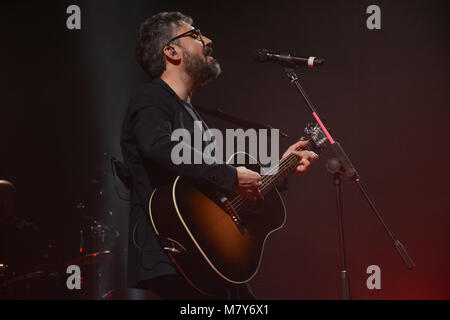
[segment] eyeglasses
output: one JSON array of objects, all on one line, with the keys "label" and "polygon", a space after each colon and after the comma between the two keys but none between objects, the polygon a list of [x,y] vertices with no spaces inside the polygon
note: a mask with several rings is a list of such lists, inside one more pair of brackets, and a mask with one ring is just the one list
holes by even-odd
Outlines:
[{"label": "eyeglasses", "polygon": [[167,46],[172,42],[180,38],[188,36],[192,37],[194,39],[199,40],[202,44],[204,47],[204,43],[202,39],[201,33],[199,28],[195,28],[191,30],[190,30],[175,37],[168,41],[166,45]]}]

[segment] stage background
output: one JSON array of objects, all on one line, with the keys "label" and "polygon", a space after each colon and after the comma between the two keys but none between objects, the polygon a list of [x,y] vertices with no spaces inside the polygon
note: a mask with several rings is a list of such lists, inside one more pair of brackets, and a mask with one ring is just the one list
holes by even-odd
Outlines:
[{"label": "stage background", "polygon": [[[16,217],[37,225],[18,230],[15,224],[2,226],[1,262],[8,263],[18,275],[55,266],[59,268],[79,256],[80,231],[90,227],[89,217],[115,227],[121,235],[103,247],[90,250],[111,249],[123,260],[128,234],[127,202],[118,199],[110,170],[110,157],[121,158],[119,139],[125,108],[132,91],[147,78],[135,61],[134,46],[139,23],[156,12],[178,10],[192,16],[204,34],[214,40],[214,55],[221,64],[223,72],[219,79],[198,90],[193,97],[194,104],[210,108],[218,107],[237,116],[279,127],[293,138],[301,137],[304,125],[313,120],[305,104],[278,65],[253,63],[252,52],[259,48],[326,58],[326,66],[312,70],[299,68],[300,79],[311,99],[355,164],[370,194],[394,232],[401,241],[416,264],[415,270],[407,270],[381,225],[362,198],[357,188],[348,181],[343,182],[344,228],[353,299],[450,299],[449,172],[449,82],[448,1],[276,1],[220,1],[114,1],[90,1],[2,2],[0,17],[1,49],[0,98],[0,179],[12,180],[17,190]],[[332,153],[328,150],[305,176],[289,179],[289,190],[283,194],[288,212],[286,227],[268,239],[260,271],[250,283],[260,299],[340,299],[339,248],[333,183],[324,165]],[[73,3],[79,5],[82,13],[82,30],[66,29],[66,8]],[[381,8],[381,30],[368,30],[366,8],[375,3]],[[381,290],[368,290],[366,267],[377,264],[381,269]],[[125,265],[121,264],[111,271],[115,279],[122,279]],[[205,116],[210,127],[225,127],[224,123]],[[122,297],[143,298],[143,293],[131,290]],[[119,192],[126,197],[126,190],[119,184]]]}]

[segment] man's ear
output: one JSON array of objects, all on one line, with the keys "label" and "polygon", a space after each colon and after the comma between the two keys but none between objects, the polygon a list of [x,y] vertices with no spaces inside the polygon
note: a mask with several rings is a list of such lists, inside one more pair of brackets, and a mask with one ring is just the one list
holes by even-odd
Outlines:
[{"label": "man's ear", "polygon": [[177,59],[178,54],[174,47],[168,46],[166,46],[163,50],[164,53],[168,58],[173,59]]}]

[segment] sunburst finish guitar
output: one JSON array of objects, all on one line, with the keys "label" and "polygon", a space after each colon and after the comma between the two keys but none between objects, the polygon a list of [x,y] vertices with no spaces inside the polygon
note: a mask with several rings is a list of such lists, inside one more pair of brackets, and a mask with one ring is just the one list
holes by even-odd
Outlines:
[{"label": "sunburst finish guitar", "polygon": [[[193,287],[204,293],[213,295],[218,284],[228,283],[239,284],[247,282],[253,278],[257,272],[261,261],[265,242],[269,235],[285,225],[286,211],[282,198],[275,186],[298,166],[299,159],[292,154],[280,161],[279,165],[271,172],[262,176],[262,189],[263,200],[251,201],[235,193],[224,194],[212,188],[188,180],[180,176],[175,179],[173,183],[157,189],[152,193],[149,205],[150,219],[155,232],[160,238],[164,248],[181,273]],[[318,125],[305,127],[306,139],[310,142],[306,147],[298,150],[310,150],[320,154],[328,140]]]}]

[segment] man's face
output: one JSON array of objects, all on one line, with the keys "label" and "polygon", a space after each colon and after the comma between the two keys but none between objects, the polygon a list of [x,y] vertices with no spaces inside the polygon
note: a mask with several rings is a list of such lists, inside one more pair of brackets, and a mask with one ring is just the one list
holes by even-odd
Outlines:
[{"label": "man's face", "polygon": [[[205,84],[205,83],[218,77],[221,72],[220,64],[211,56],[212,50],[212,41],[208,38],[202,35],[201,34],[201,39],[196,39],[192,37],[183,37],[179,39],[183,55],[183,59],[186,71],[192,78],[194,82],[199,85]],[[192,25],[185,24],[179,27],[176,34],[181,34],[193,29]]]}]

